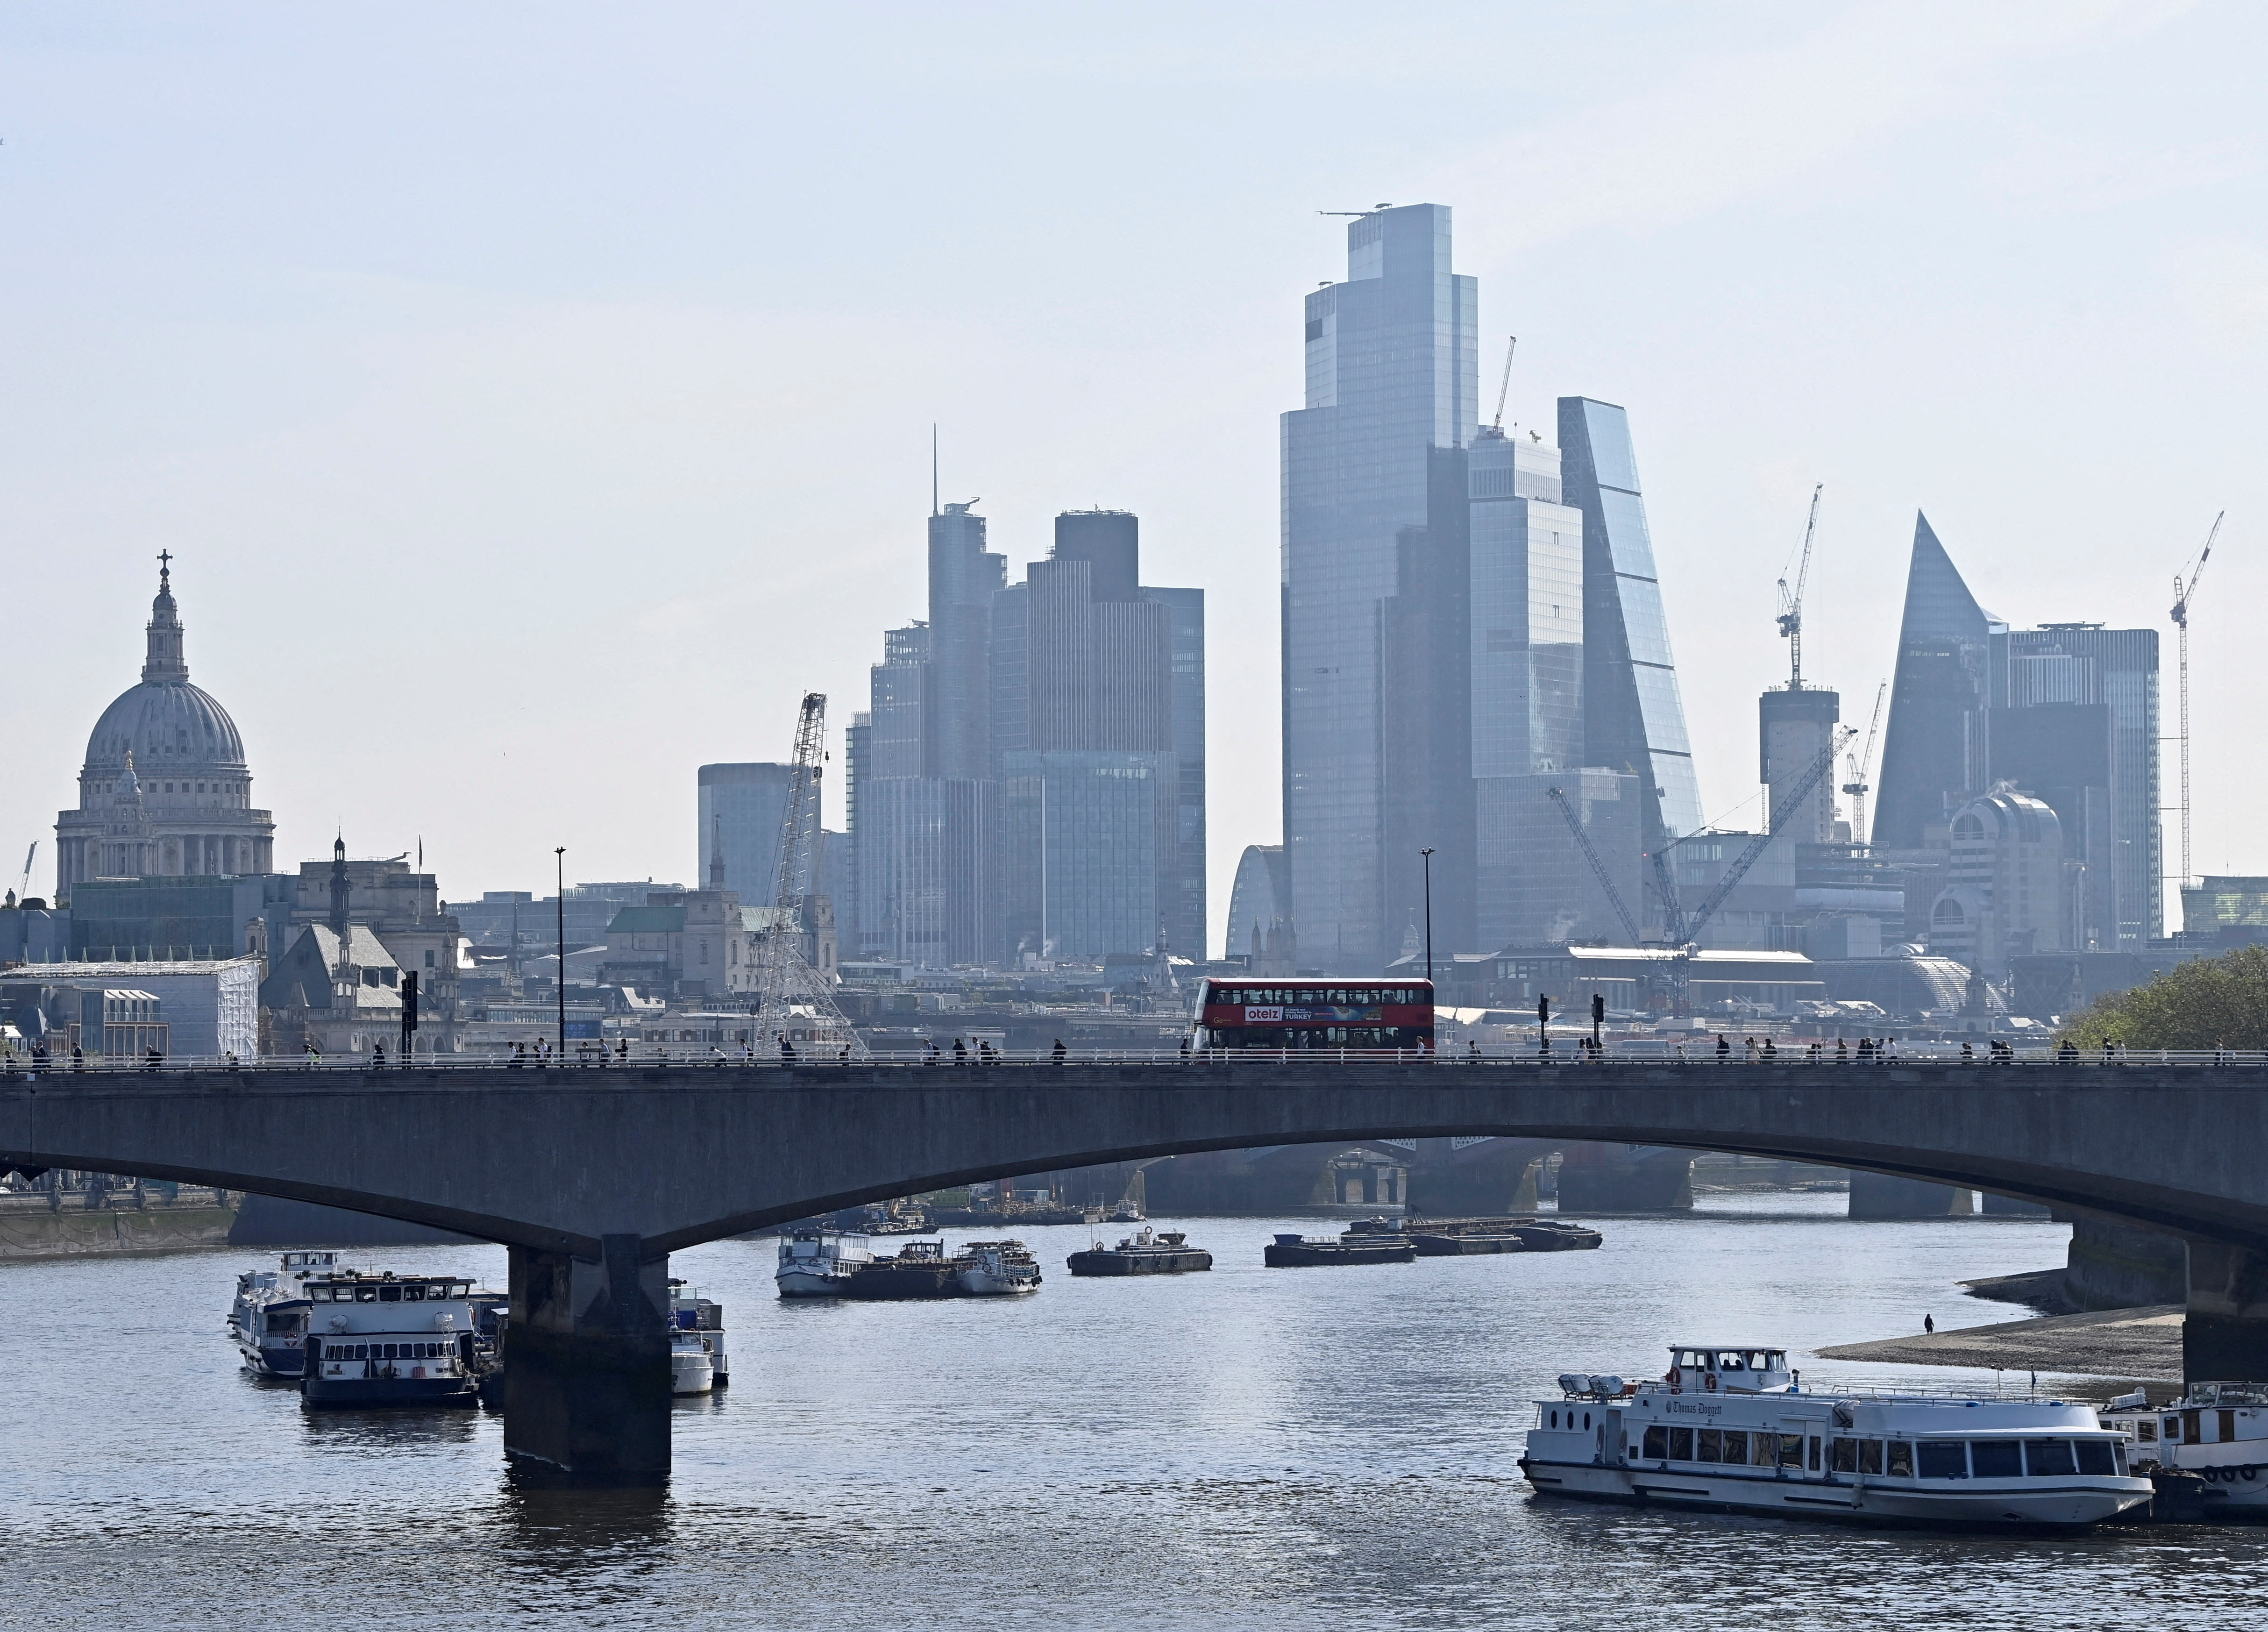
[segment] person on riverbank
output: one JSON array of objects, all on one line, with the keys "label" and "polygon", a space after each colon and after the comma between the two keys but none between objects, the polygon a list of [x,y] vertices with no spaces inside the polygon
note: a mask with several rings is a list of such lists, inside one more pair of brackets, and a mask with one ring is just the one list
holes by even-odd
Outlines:
[{"label": "person on riverbank", "polygon": [[1934,1331],[1933,1315],[1926,1312],[1924,1323],[1925,1334],[1933,1334]]}]

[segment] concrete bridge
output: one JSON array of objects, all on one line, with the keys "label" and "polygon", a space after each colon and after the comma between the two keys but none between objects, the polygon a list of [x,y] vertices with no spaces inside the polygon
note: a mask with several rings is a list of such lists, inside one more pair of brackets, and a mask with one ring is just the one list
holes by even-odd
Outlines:
[{"label": "concrete bridge", "polygon": [[1577,1064],[1203,1058],[1149,1064],[536,1068],[266,1069],[41,1075],[0,1082],[0,1164],[80,1169],[222,1185],[429,1223],[501,1242],[510,1249],[512,1334],[505,1409],[507,1451],[523,1469],[585,1481],[658,1482],[668,1470],[667,1362],[660,1307],[671,1251],[855,1203],[1016,1174],[1215,1148],[1466,1135],[1638,1142],[1794,1159],[1962,1185],[2110,1215],[2185,1237],[2191,1244],[2185,1368],[2192,1377],[2268,1377],[2268,1070],[2259,1066]]}]

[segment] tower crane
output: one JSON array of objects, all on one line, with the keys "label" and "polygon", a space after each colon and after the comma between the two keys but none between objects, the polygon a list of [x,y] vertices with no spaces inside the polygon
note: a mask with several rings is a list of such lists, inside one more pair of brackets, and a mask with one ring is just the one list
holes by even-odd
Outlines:
[{"label": "tower crane", "polygon": [[1512,336],[1508,341],[1506,359],[1502,376],[1498,399],[1491,429],[1501,433],[1504,412],[1508,394],[1509,380],[1517,343],[1517,336]]},{"label": "tower crane", "polygon": [[[1755,835],[1690,916],[1680,907],[1672,869],[1662,848],[1650,858],[1664,899],[1665,939],[1672,954],[1668,965],[1672,1012],[1682,1017],[1690,1014],[1690,972],[1700,934],[1818,784],[1830,773],[1838,755],[1856,732],[1852,727],[1837,727],[1825,748],[1807,766],[1764,831]],[[1633,943],[1638,939],[1634,921],[1602,860],[1589,842],[1566,794],[1556,786],[1546,793],[1557,803],[1585,857],[1621,920],[1631,930]]]},{"label": "tower crane", "polygon": [[2178,631],[2178,713],[2181,835],[2181,886],[2186,889],[2191,875],[2191,731],[2189,669],[2189,604],[2204,572],[2226,511],[2218,513],[2201,551],[2174,581],[2175,599],[2170,616]]},{"label": "tower crane", "polygon": [[35,839],[28,849],[20,880],[15,893],[15,898],[19,902],[26,898],[28,890],[30,879],[34,865],[39,841]]},{"label": "tower crane", "polygon": [[753,1012],[778,1039],[784,1058],[792,1046],[792,1030],[807,1043],[832,1052],[843,1050],[864,1058],[865,1046],[834,998],[830,983],[813,970],[801,954],[799,928],[816,834],[816,795],[823,754],[826,697],[815,691],[804,696],[799,709],[775,862],[771,920],[759,945]]},{"label": "tower crane", "polygon": [[1851,834],[1853,843],[1862,845],[1868,843],[1867,816],[1868,775],[1887,687],[1887,682],[1880,682],[1861,756],[1845,760],[1850,780],[1842,785],[1840,791],[1852,799]]},{"label": "tower crane", "polygon": [[1779,634],[1790,642],[1791,676],[1788,690],[1801,690],[1801,614],[1823,484],[1816,484],[1811,498],[1795,587],[1791,593],[1784,568],[1778,584],[1779,608],[1777,620]]}]

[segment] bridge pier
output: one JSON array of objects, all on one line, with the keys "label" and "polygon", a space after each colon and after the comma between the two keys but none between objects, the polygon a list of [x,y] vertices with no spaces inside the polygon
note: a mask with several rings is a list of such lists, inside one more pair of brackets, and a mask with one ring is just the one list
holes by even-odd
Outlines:
[{"label": "bridge pier", "polygon": [[2191,1238],[2188,1244],[2188,1294],[2183,1331],[2184,1381],[2268,1380],[2268,1254],[2245,1248]]},{"label": "bridge pier", "polygon": [[641,1259],[641,1239],[634,1235],[608,1235],[597,1261],[519,1246],[510,1247],[511,1315],[505,1349],[504,1439],[515,1473],[538,1482],[605,1486],[659,1486],[670,1471],[671,1368],[666,1325],[667,1258]]}]

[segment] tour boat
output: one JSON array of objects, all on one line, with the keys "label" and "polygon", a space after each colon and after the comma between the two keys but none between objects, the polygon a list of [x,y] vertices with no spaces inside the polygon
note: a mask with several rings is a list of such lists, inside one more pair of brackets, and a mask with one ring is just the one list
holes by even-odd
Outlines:
[{"label": "tour boat", "polygon": [[1560,1398],[1540,1400],[1520,1466],[1540,1495],[1790,1517],[1979,1527],[2077,1527],[2100,1523],[2151,1499],[2152,1483],[2128,1467],[2125,1435],[2102,1423],[2091,1406],[2062,1401],[2006,1400],[1806,1389],[1776,1348],[1677,1345],[1663,1380],[1632,1384],[1616,1377],[1562,1374]]},{"label": "tour boat", "polygon": [[2111,1400],[2102,1414],[2103,1422],[2128,1436],[2128,1458],[2138,1470],[2157,1469],[2195,1476],[2203,1482],[2198,1495],[2205,1517],[2268,1518],[2268,1387],[2250,1382],[2204,1382],[2191,1385],[2181,1399],[2153,1407],[2142,1391]]},{"label": "tour boat", "polygon": [[1070,1254],[1066,1265],[1073,1276],[1116,1276],[1209,1271],[1214,1263],[1211,1252],[1187,1245],[1185,1233],[1176,1231],[1155,1232],[1146,1224],[1133,1235],[1121,1239],[1116,1249],[1108,1248],[1097,1238],[1090,1249]]},{"label": "tour boat", "polygon": [[953,1260],[954,1281],[961,1296],[1007,1296],[1036,1292],[1042,1282],[1041,1268],[1031,1253],[1020,1240],[968,1242]]},{"label": "tour boat", "polygon": [[337,1252],[326,1251],[297,1251],[283,1253],[279,1269],[240,1273],[227,1321],[232,1337],[249,1369],[264,1377],[296,1379],[301,1376],[309,1309],[306,1284],[312,1276],[328,1274],[336,1268]]},{"label": "tour boat", "polygon": [[668,1281],[673,1355],[673,1392],[679,1394],[707,1393],[713,1387],[728,1387],[730,1378],[722,1305],[703,1296],[681,1279]]},{"label": "tour boat", "polygon": [[842,1296],[849,1281],[874,1259],[867,1235],[819,1228],[798,1229],[781,1239],[776,1280],[780,1297]]},{"label": "tour boat", "polygon": [[475,1317],[472,1281],[464,1277],[340,1270],[310,1278],[306,1285],[312,1317],[301,1385],[303,1407],[314,1408],[428,1404],[470,1405],[475,1402]]}]

